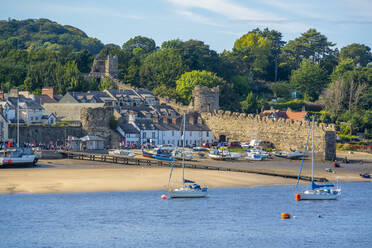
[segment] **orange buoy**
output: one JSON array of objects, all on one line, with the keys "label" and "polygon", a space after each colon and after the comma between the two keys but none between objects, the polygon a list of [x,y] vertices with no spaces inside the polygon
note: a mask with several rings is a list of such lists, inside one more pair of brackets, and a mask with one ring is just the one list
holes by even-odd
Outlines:
[{"label": "orange buoy", "polygon": [[167,199],[167,197],[164,193],[161,197],[161,199]]},{"label": "orange buoy", "polygon": [[301,195],[300,194],[296,194],[296,201],[300,201],[301,199]]},{"label": "orange buoy", "polygon": [[289,219],[290,218],[290,214],[288,213],[282,213],[281,216],[282,219]]}]

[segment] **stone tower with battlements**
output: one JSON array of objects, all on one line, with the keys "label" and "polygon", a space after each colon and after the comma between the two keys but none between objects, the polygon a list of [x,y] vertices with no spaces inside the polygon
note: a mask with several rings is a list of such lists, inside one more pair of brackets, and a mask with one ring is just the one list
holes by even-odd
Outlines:
[{"label": "stone tower with battlements", "polygon": [[192,111],[199,112],[211,112],[219,110],[219,89],[218,87],[212,88],[196,85],[192,93],[192,100],[189,107]]},{"label": "stone tower with battlements", "polygon": [[109,55],[105,57],[97,56],[94,60],[89,76],[99,78],[106,77],[110,77],[116,79],[118,78],[118,57],[115,55]]}]

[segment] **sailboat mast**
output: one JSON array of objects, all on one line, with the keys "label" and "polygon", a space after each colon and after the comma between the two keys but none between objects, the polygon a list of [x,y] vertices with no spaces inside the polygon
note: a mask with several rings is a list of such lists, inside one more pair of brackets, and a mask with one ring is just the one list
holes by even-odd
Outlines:
[{"label": "sailboat mast", "polygon": [[183,126],[182,141],[183,145],[182,160],[182,178],[183,188],[184,186],[184,181],[185,183],[184,176],[184,164],[185,148],[185,130],[186,116],[184,112],[183,121]]},{"label": "sailboat mast", "polygon": [[314,130],[315,116],[313,116],[312,121],[312,183],[314,179]]},{"label": "sailboat mast", "polygon": [[18,94],[17,103],[17,148],[19,148],[19,96]]}]

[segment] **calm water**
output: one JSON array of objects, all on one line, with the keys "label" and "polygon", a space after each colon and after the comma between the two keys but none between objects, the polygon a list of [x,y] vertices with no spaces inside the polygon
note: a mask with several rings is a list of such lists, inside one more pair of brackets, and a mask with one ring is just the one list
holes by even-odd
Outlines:
[{"label": "calm water", "polygon": [[[293,186],[263,187],[228,189],[211,189],[210,197],[206,199],[189,199],[161,200],[162,191],[102,193],[56,194],[24,195],[0,195],[0,247],[161,247],[330,247],[372,247],[372,205],[371,201],[372,183],[343,183],[343,197],[338,201],[302,201],[297,203],[294,199]],[[280,215],[284,211],[297,217],[287,220],[281,220]]]}]

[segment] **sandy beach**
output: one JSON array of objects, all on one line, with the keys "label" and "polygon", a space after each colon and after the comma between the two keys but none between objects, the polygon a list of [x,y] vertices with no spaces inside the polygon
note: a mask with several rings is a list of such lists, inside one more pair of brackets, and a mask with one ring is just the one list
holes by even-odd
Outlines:
[{"label": "sandy beach", "polygon": [[[28,168],[0,169],[0,194],[58,193],[79,192],[103,192],[145,190],[166,190],[170,171],[169,167],[157,167],[127,166],[110,163],[96,162],[85,160],[60,159],[56,160],[40,160],[37,167]],[[269,176],[252,173],[246,173],[212,170],[188,169],[185,172],[185,177],[212,188],[229,187],[245,187],[269,185],[294,185],[297,180],[276,176]],[[372,173],[372,154],[344,154],[338,156],[356,160],[351,163],[341,164],[341,168],[333,168],[331,162],[318,162],[315,172],[315,177],[324,177],[331,181],[338,179],[342,181],[369,181],[358,176],[360,172],[367,172]],[[300,162],[276,158],[271,160],[260,162],[236,161],[228,162],[224,161],[202,160],[197,163],[219,166],[229,168],[244,168],[254,172],[267,172],[297,176]],[[181,181],[181,169],[175,167],[172,178],[171,186],[179,185]],[[311,175],[310,161],[306,160],[302,175]],[[332,168],[333,172],[326,172],[324,168]]]}]

